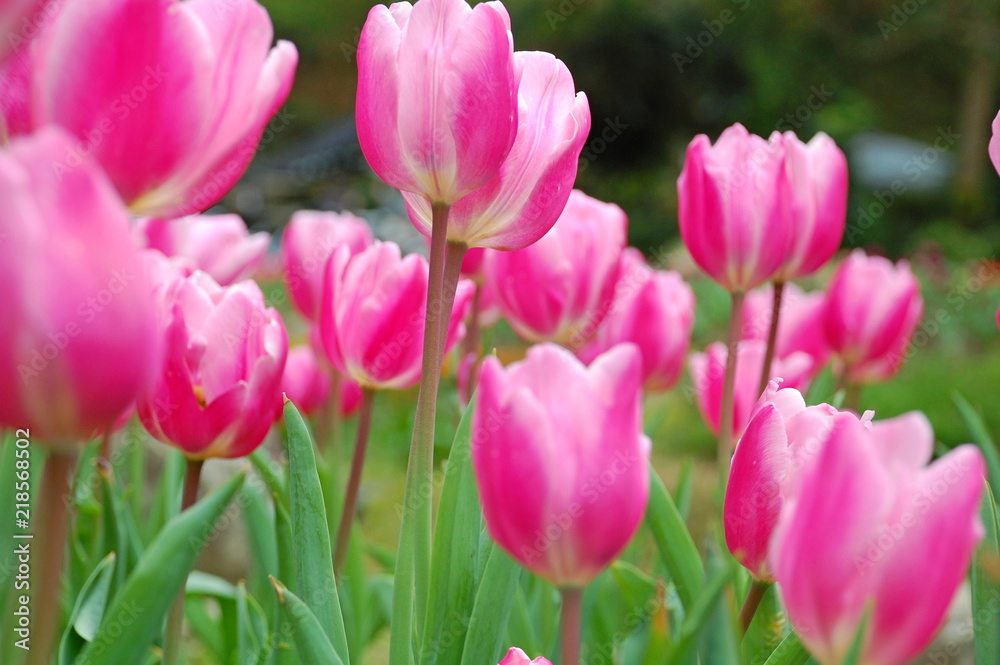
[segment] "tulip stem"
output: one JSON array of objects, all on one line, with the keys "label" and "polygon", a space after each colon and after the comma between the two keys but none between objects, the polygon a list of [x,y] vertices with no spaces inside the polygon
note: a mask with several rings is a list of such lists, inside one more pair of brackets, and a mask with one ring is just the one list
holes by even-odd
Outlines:
[{"label": "tulip stem", "polygon": [[468,371],[467,382],[469,397],[476,391],[479,369],[482,358],[479,319],[481,308],[481,295],[482,285],[477,284],[472,300],[471,309],[466,329],[466,335],[462,342],[462,351],[460,355],[463,360],[474,354],[474,359]]},{"label": "tulip stem", "polygon": [[582,589],[574,588],[565,588],[561,590],[562,598],[561,623],[561,665],[579,665],[580,661],[581,633],[581,611]]},{"label": "tulip stem", "polygon": [[[422,633],[428,598],[432,530],[433,452],[436,407],[446,334],[456,291],[465,246],[447,243],[448,204],[434,203],[432,207],[432,229],[421,377],[407,471],[395,577],[390,638],[390,664],[410,663],[413,635]],[[455,277],[448,280],[449,273],[454,273]]]},{"label": "tulip stem", "polygon": [[75,453],[67,453],[53,450],[46,460],[43,470],[40,501],[37,514],[39,518],[38,545],[41,561],[35,572],[37,582],[38,596],[33,601],[34,631],[32,642],[38,646],[29,650],[28,665],[49,665],[58,635],[58,628],[61,616],[60,592],[69,518],[71,490],[71,480],[76,459]]},{"label": "tulip stem", "polygon": [[[181,654],[184,614],[184,607],[186,592],[186,579],[176,598],[168,616],[163,647],[163,665],[176,665],[181,662]],[[204,460],[186,458],[186,470],[182,496],[181,511],[186,510],[196,502]]]},{"label": "tulip stem", "polygon": [[845,384],[845,394],[843,404],[844,409],[853,411],[857,413],[859,408],[861,392],[861,385],[857,383],[849,382]]},{"label": "tulip stem", "polygon": [[742,317],[744,293],[740,292],[732,292],[732,303],[727,340],[727,355],[720,413],[718,439],[718,460],[720,476],[723,489],[728,481],[732,441],[734,406],[734,391]]},{"label": "tulip stem", "polygon": [[764,393],[771,377],[771,369],[775,354],[782,298],[785,285],[785,281],[776,281],[773,285],[773,299],[771,316],[765,356],[759,385],[758,396]]},{"label": "tulip stem", "polygon": [[351,531],[356,511],[357,501],[369,436],[375,391],[365,387],[362,392],[362,397],[356,434],[355,448],[345,497],[336,537],[334,555],[334,567],[336,579],[340,579],[349,546]]},{"label": "tulip stem", "polygon": [[770,582],[755,579],[752,584],[749,590],[739,615],[739,620],[741,633],[745,635],[767,591],[772,586]]},{"label": "tulip stem", "polygon": [[111,449],[112,435],[111,426],[108,426],[102,435],[99,447],[99,458],[110,461],[111,457]]}]

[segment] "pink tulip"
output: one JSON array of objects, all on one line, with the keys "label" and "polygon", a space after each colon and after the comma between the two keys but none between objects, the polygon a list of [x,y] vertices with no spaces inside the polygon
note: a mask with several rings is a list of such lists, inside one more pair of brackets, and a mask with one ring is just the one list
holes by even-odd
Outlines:
[{"label": "pink tulip", "polygon": [[906,260],[894,265],[888,259],[868,256],[856,249],[840,266],[827,288],[827,306],[825,316],[825,328],[828,342],[851,383],[862,384],[887,380],[899,370],[906,356],[910,340],[923,312],[923,304],[919,283],[912,273]]},{"label": "pink tulip", "polygon": [[205,272],[221,285],[226,286],[252,275],[265,257],[270,241],[270,234],[263,232],[249,234],[245,223],[237,214],[221,215],[197,215],[169,220],[145,218],[134,223],[133,232],[141,246],[157,250],[167,256],[180,258],[187,261],[192,268]]},{"label": "pink tulip", "polygon": [[23,51],[41,26],[56,12],[62,3],[54,2],[50,4],[49,0],[1,0],[0,5],[0,64],[14,53],[19,51]]},{"label": "pink tulip", "polygon": [[[718,433],[719,427],[723,383],[727,353],[726,345],[718,342],[710,345],[705,352],[691,354],[690,366],[696,399],[703,418],[713,433]],[[738,440],[749,420],[753,408],[759,397],[759,385],[767,343],[756,340],[746,340],[739,343],[737,354],[737,365],[734,388],[733,440]],[[784,387],[803,390],[807,389],[814,362],[810,356],[800,351],[783,358],[774,360],[771,370],[771,378],[780,378]]]},{"label": "pink tulip", "polygon": [[531,660],[522,650],[516,647],[512,647],[498,665],[553,665],[550,661],[543,657],[539,657]]},{"label": "pink tulip", "polygon": [[262,441],[282,410],[281,384],[288,348],[287,335],[279,314],[272,308],[266,308],[263,295],[256,283],[248,280],[223,288],[205,273],[195,272],[192,276],[161,285],[165,319],[166,359],[155,386],[138,401],[138,412],[143,426],[157,439],[181,449],[191,459],[232,458],[249,455]]},{"label": "pink tulip", "polygon": [[[807,353],[813,360],[811,375],[817,374],[827,362],[831,352],[826,340],[824,326],[826,306],[826,295],[823,291],[804,292],[793,283],[785,283],[783,293],[776,344],[776,356],[780,359],[797,352]],[[748,292],[743,302],[742,319],[742,338],[766,341],[769,333],[773,306],[773,286],[767,285]]]},{"label": "pink tulip", "polygon": [[372,7],[361,34],[357,52],[359,75],[356,110],[358,137],[364,154],[375,173],[393,188],[422,195],[433,202],[451,204],[495,178],[512,146],[517,132],[517,80],[514,69],[513,44],[508,13],[500,2],[485,2],[473,8],[464,0],[420,0],[413,5],[403,2]]},{"label": "pink tulip", "polygon": [[789,185],[788,194],[790,203],[789,218],[792,239],[789,253],[774,279],[786,281],[812,274],[830,260],[839,247],[845,230],[848,185],[846,157],[833,140],[822,132],[815,135],[807,144],[803,144],[792,131],[784,132],[785,172]]},{"label": "pink tulip", "polygon": [[503,369],[496,357],[487,357],[483,365],[472,429],[476,434],[472,454],[487,527],[494,540],[525,567],[561,588],[583,587],[609,565],[629,542],[644,515],[648,498],[649,439],[641,433],[641,360],[637,347],[622,343],[595,360],[588,369],[566,349],[546,343],[528,350],[526,359]]},{"label": "pink tulip", "polygon": [[486,280],[491,283],[501,311],[516,333],[530,341],[552,341],[578,347],[592,336],[611,308],[619,270],[620,256],[626,241],[627,217],[617,205],[601,202],[574,189],[561,216],[549,232],[534,245],[514,252],[497,252],[488,256],[485,267]]},{"label": "pink tulip", "polygon": [[53,170],[63,174],[75,168],[84,154],[90,154],[102,165],[122,197],[136,214],[169,218],[203,211],[224,196],[247,168],[268,122],[288,96],[298,58],[295,46],[283,40],[272,50],[273,27],[265,9],[254,0],[94,0],[66,3],[43,28],[32,45],[29,65],[22,74],[31,80],[13,84],[30,88],[30,128],[57,123],[79,139],[53,161]]},{"label": "pink tulip", "polygon": [[61,444],[89,438],[96,430],[110,426],[152,379],[162,351],[157,339],[156,312],[149,296],[150,286],[129,234],[128,213],[99,167],[87,158],[75,170],[59,175],[51,167],[73,140],[62,131],[50,127],[30,137],[15,139],[0,153],[0,335],[0,425],[13,429],[29,428],[35,440]]},{"label": "pink tulip", "polygon": [[281,246],[286,285],[296,308],[310,321],[315,321],[319,318],[325,266],[332,253],[340,246],[348,247],[351,255],[359,253],[374,242],[372,231],[365,221],[348,212],[340,213],[321,211],[302,210],[294,213],[285,229]]},{"label": "pink tulip", "polygon": [[790,196],[782,136],[775,132],[768,141],[750,133],[739,123],[724,131],[713,147],[706,135],[698,135],[689,145],[683,169],[678,181],[678,211],[681,236],[696,263],[714,280],[731,292],[744,292],[774,277],[788,256],[792,241],[792,225],[789,221]]},{"label": "pink tulip", "polygon": [[299,410],[308,415],[316,413],[326,405],[331,392],[332,380],[329,374],[325,371],[311,346],[301,345],[289,349],[281,385],[281,390],[289,400],[293,402]]},{"label": "pink tulip", "polygon": [[[320,337],[327,357],[334,367],[364,387],[375,389],[404,389],[416,385],[420,380],[428,272],[427,260],[415,253],[402,258],[399,246],[390,242],[378,242],[353,257],[345,246],[337,250],[327,263],[319,324]],[[464,334],[463,320],[474,289],[473,283],[464,280],[459,283],[455,303],[447,331],[446,353]]]},{"label": "pink tulip", "polygon": [[838,419],[819,455],[804,467],[798,492],[786,497],[772,542],[770,560],[789,618],[806,646],[821,665],[842,664],[866,615],[868,620],[859,662],[872,665],[900,665],[916,657],[930,642],[942,624],[956,591],[964,580],[975,545],[984,533],[978,515],[983,486],[984,463],[978,448],[962,445],[928,466],[933,440],[931,432],[913,419],[879,431],[851,418]]},{"label": "pink tulip", "polygon": [[[581,150],[589,132],[591,123],[589,105],[585,93],[576,93],[571,74],[563,63],[550,54],[541,52],[517,52],[514,57],[519,80],[517,136],[510,152],[497,173],[488,183],[457,201],[451,207],[448,222],[448,239],[471,246],[510,250],[521,249],[536,242],[553,226],[565,206],[575,180]],[[419,230],[427,236],[431,233],[432,211],[430,201],[419,193],[403,192],[411,218]]]},{"label": "pink tulip", "polygon": [[694,319],[694,294],[677,273],[650,269],[640,251],[629,247],[622,254],[621,271],[608,317],[598,329],[594,339],[581,349],[578,355],[587,363],[618,343],[629,342],[636,344],[642,355],[644,389],[651,392],[664,391],[672,387],[680,377],[688,351]]},{"label": "pink tulip", "polygon": [[992,125],[992,136],[988,146],[989,155],[995,169],[1000,173],[1000,112],[994,119]]}]

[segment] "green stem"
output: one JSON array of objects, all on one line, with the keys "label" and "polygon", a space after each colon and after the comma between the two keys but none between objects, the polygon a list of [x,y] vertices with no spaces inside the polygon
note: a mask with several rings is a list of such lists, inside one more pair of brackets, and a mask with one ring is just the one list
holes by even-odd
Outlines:
[{"label": "green stem", "polygon": [[749,590],[739,615],[739,621],[741,632],[745,635],[767,591],[772,586],[770,582],[755,579],[752,584]]},{"label": "green stem", "polygon": [[761,377],[759,385],[758,396],[762,394],[766,389],[771,376],[771,369],[775,354],[777,337],[782,299],[785,284],[784,280],[773,283],[773,297],[772,310],[765,357],[761,373]]},{"label": "green stem", "polygon": [[[186,581],[173,604],[167,620],[163,649],[162,665],[176,665],[181,662],[182,641],[186,587]],[[186,510],[196,502],[204,460],[199,460],[187,458],[181,511]]]},{"label": "green stem", "polygon": [[859,412],[859,408],[861,392],[861,385],[857,383],[847,383],[845,387],[845,393],[843,405],[843,409]]},{"label": "green stem", "polygon": [[375,392],[368,388],[363,388],[362,397],[356,434],[355,448],[344,502],[335,541],[334,560],[335,578],[340,580],[349,545],[352,525],[354,520],[370,429],[371,417]]},{"label": "green stem", "polygon": [[576,588],[566,588],[561,590],[562,598],[561,623],[561,665],[579,665],[580,661],[581,641],[581,613],[582,589]]},{"label": "green stem", "polygon": [[718,460],[720,476],[722,481],[721,485],[724,489],[728,480],[731,453],[732,453],[732,438],[734,407],[734,392],[739,343],[742,320],[742,311],[744,296],[743,292],[733,292],[730,318],[727,341],[727,355],[720,413],[718,439]]},{"label": "green stem", "polygon": [[29,651],[28,665],[49,665],[56,644],[60,619],[62,615],[60,599],[61,584],[70,508],[71,482],[77,454],[52,450],[45,462],[42,479],[40,503],[38,509],[39,523],[37,551],[42,558],[38,569],[32,573],[39,594],[33,599],[34,633],[31,641],[36,646]]}]

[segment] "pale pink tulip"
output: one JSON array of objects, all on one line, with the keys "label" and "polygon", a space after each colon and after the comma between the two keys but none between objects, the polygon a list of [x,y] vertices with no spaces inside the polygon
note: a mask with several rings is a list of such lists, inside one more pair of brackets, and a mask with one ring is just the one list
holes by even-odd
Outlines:
[{"label": "pale pink tulip", "polygon": [[59,175],[51,167],[73,139],[59,129],[47,128],[30,137],[15,139],[0,154],[0,339],[0,426],[30,429],[34,441],[62,444],[88,439],[96,430],[110,426],[153,379],[160,357],[156,313],[142,261],[130,238],[128,213],[100,168],[87,158],[72,172]]},{"label": "pale pink tulip", "polygon": [[433,202],[451,204],[494,179],[514,142],[517,131],[517,80],[514,69],[513,44],[508,13],[500,2],[483,2],[473,8],[464,0],[420,0],[412,5],[405,2],[373,6],[361,34],[357,52],[359,75],[356,109],[357,134],[364,154],[375,173],[393,188],[419,194]]},{"label": "pale pink tulip", "polygon": [[[804,292],[793,283],[786,283],[784,287],[776,342],[775,355],[780,359],[797,352],[807,353],[813,360],[812,376],[818,373],[828,362],[831,352],[826,340],[825,327],[826,296],[823,291]],[[741,338],[767,341],[769,334],[773,305],[773,286],[767,285],[748,292],[743,302]]]},{"label": "pale pink tulip", "polygon": [[531,660],[520,648],[512,647],[498,665],[553,665],[550,661],[543,657],[539,657]]},{"label": "pale pink tulip", "polygon": [[992,136],[988,146],[989,155],[995,169],[1000,173],[1000,112],[994,119],[992,125]]},{"label": "pale pink tulip", "polygon": [[[581,151],[590,129],[590,109],[585,93],[576,93],[572,77],[565,65],[550,54],[541,52],[517,52],[514,57],[519,80],[517,136],[511,150],[496,176],[483,186],[460,199],[451,206],[448,221],[448,239],[474,247],[486,247],[504,250],[517,250],[533,244],[553,226],[565,206],[575,180]],[[432,218],[431,202],[420,193],[403,192],[411,219],[421,232],[430,237]]]},{"label": "pale pink tulip", "polygon": [[530,341],[552,341],[578,348],[592,336],[611,309],[619,270],[620,256],[626,242],[627,216],[617,205],[602,202],[574,189],[561,216],[549,232],[535,244],[519,251],[491,253],[488,257],[484,268],[487,280],[491,285],[501,311],[516,333]]},{"label": "pale pink tulip", "polygon": [[768,141],[750,133],[739,123],[724,131],[713,147],[706,135],[698,135],[688,146],[684,167],[678,181],[678,212],[681,237],[696,263],[714,280],[731,292],[745,292],[774,277],[789,256],[792,240],[792,224],[788,218],[791,201],[782,136],[775,132]]},{"label": "pale pink tulip", "polygon": [[526,359],[504,369],[495,357],[486,358],[482,370],[472,428],[476,433],[472,453],[486,524],[493,539],[525,567],[558,587],[584,587],[616,558],[632,537],[644,516],[648,498],[650,440],[642,434],[641,362],[638,350],[631,344],[618,345],[586,367],[570,352],[551,343],[529,348]]}]

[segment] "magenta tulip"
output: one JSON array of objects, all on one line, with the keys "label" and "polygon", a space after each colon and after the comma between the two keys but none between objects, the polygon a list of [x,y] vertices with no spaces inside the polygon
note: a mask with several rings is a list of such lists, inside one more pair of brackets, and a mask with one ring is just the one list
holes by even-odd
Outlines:
[{"label": "magenta tulip", "polygon": [[357,54],[359,71],[356,110],[357,131],[363,153],[376,174],[393,188],[425,196],[430,202],[451,204],[494,179],[511,149],[517,132],[517,80],[514,67],[513,44],[508,13],[500,2],[484,2],[473,8],[464,0],[420,0],[413,5],[403,2],[372,7],[361,34]]},{"label": "magenta tulip", "polygon": [[248,455],[259,446],[282,410],[281,384],[288,348],[286,331],[277,310],[266,307],[261,289],[250,280],[222,288],[205,273],[195,272],[192,276],[161,285],[165,324],[166,357],[157,382],[137,403],[140,421],[155,438],[180,449],[189,459],[232,458]]},{"label": "magenta tulip", "polygon": [[[427,260],[415,253],[402,258],[399,246],[390,242],[378,242],[353,257],[345,246],[335,251],[327,263],[319,324],[320,335],[325,352],[333,367],[350,377],[364,388],[379,389],[404,389],[416,385],[420,380],[428,272]],[[458,286],[455,304],[447,330],[446,350],[450,350],[464,334],[463,320],[474,290],[472,283],[462,279]]]},{"label": "magenta tulip", "polygon": [[90,154],[102,165],[123,198],[136,214],[166,218],[196,213],[210,207],[232,188],[251,160],[268,122],[288,96],[298,58],[295,46],[283,40],[272,50],[273,28],[266,10],[254,0],[94,0],[65,3],[32,44],[28,75],[30,91],[30,127],[57,123],[79,139],[52,163],[58,174],[74,170],[82,155]]},{"label": "magenta tulip", "polygon": [[750,133],[739,123],[724,131],[714,146],[705,135],[697,135],[689,145],[683,169],[678,181],[678,212],[681,237],[696,263],[714,280],[731,292],[744,292],[774,277],[787,259],[792,245],[792,225],[789,220],[790,197],[788,177],[785,172],[785,153],[782,136],[775,132],[768,141]]},{"label": "magenta tulip", "polygon": [[472,453],[486,524],[493,539],[525,567],[563,589],[584,586],[615,559],[632,537],[644,515],[648,498],[650,441],[641,432],[641,359],[637,348],[630,344],[618,345],[586,367],[568,351],[551,343],[529,348],[526,359],[504,369],[495,357],[486,358],[482,370],[472,428],[476,433]]},{"label": "magenta tulip", "polygon": [[[811,375],[818,373],[829,360],[831,352],[826,340],[825,328],[826,294],[822,291],[804,292],[793,283],[786,283],[783,288],[780,317],[776,340],[775,356],[780,359],[797,352],[807,353],[813,360]],[[742,338],[767,341],[772,316],[773,302],[773,286],[767,285],[749,292],[744,299],[742,315]]]},{"label": "magenta tulip", "polygon": [[796,279],[813,273],[830,260],[839,247],[845,230],[848,186],[846,157],[833,140],[822,132],[817,134],[806,144],[802,143],[793,132],[784,132],[785,172],[788,181],[789,213],[788,223],[792,237],[789,253],[774,279],[781,281]]},{"label": "magenta tulip", "polygon": [[[565,206],[575,180],[581,151],[590,129],[590,109],[585,93],[576,93],[571,74],[563,63],[550,54],[541,52],[517,52],[514,57],[519,80],[517,136],[512,148],[497,174],[488,183],[457,201],[451,207],[448,220],[448,239],[468,246],[512,250],[521,249],[536,242],[553,226]],[[403,192],[411,218],[421,232],[430,237],[432,222],[431,202],[420,194]]]},{"label": "magenta tulip", "polygon": [[[726,345],[717,342],[710,345],[704,353],[691,354],[690,365],[696,400],[703,418],[714,434],[719,432],[723,384],[727,353]],[[734,442],[741,435],[748,422],[753,408],[759,397],[759,383],[767,344],[757,340],[746,340],[738,343],[737,364],[734,388],[734,403],[732,433]],[[781,378],[785,387],[805,390],[808,386],[814,361],[808,354],[796,352],[784,358],[774,360],[771,370],[771,378]]]},{"label": "magenta tulip", "polygon": [[887,380],[898,371],[907,355],[907,347],[923,312],[923,304],[919,283],[904,260],[895,265],[888,259],[868,256],[856,249],[840,266],[827,288],[827,306],[825,316],[825,327],[828,343],[834,352],[848,381],[853,384],[863,384]]},{"label": "magenta tulip", "polygon": [[322,211],[301,210],[293,214],[285,229],[281,246],[286,285],[296,308],[308,319],[315,322],[319,317],[325,267],[329,258],[338,247],[347,246],[351,255],[359,253],[374,242],[372,231],[366,222],[350,213],[338,213]]},{"label": "magenta tulip", "polygon": [[995,169],[1000,173],[1000,112],[994,119],[992,125],[992,136],[988,146],[989,155]]},{"label": "magenta tulip", "polygon": [[326,405],[332,389],[332,379],[322,366],[314,351],[310,345],[300,345],[289,349],[281,384],[281,390],[289,400],[293,402],[299,410],[308,415],[316,413]]},{"label": "magenta tulip", "polygon": [[644,389],[650,392],[664,391],[672,387],[680,377],[688,352],[693,324],[695,303],[693,292],[677,273],[650,269],[640,251],[629,247],[622,254],[620,273],[609,315],[597,330],[594,339],[581,349],[578,355],[587,363],[620,342],[632,342],[639,348],[642,358]]},{"label": "magenta tulip", "polygon": [[617,205],[601,202],[574,189],[561,216],[549,232],[535,244],[515,252],[496,252],[488,256],[485,267],[487,281],[491,283],[501,312],[518,334],[529,341],[554,341],[567,346],[579,347],[592,336],[611,308],[619,270],[620,257],[626,241],[627,217]]},{"label": "magenta tulip", "polygon": [[162,351],[157,338],[157,320],[143,263],[130,238],[127,211],[99,167],[87,158],[73,171],[58,175],[51,167],[72,143],[72,137],[51,127],[29,137],[14,140],[0,152],[0,314],[0,426],[31,429],[32,439],[61,445],[89,438],[96,430],[109,427],[152,380]]},{"label": "magenta tulip", "polygon": [[52,2],[50,7],[50,0],[3,0],[0,4],[0,64],[14,53],[24,49],[47,19],[58,10],[62,2]]},{"label": "magenta tulip", "polygon": [[520,648],[512,647],[498,665],[553,665],[550,661],[543,657],[539,657],[531,660]]},{"label": "magenta tulip", "polygon": [[221,285],[226,286],[252,275],[264,259],[270,243],[270,235],[265,232],[250,234],[245,223],[237,214],[221,215],[197,215],[169,220],[147,218],[136,221],[132,230],[141,246],[157,250],[167,256],[180,258],[193,268],[205,272]]},{"label": "magenta tulip", "polygon": [[869,665],[901,665],[916,657],[930,642],[944,620],[953,597],[966,576],[973,551],[983,532],[978,515],[983,486],[984,462],[976,446],[960,446],[927,467],[934,441],[931,431],[914,420],[872,430],[853,418],[838,419],[819,455],[804,467],[798,491],[786,497],[771,546],[770,565],[778,582],[789,618],[805,645],[821,665],[842,664],[862,624],[866,620],[860,662]]}]

